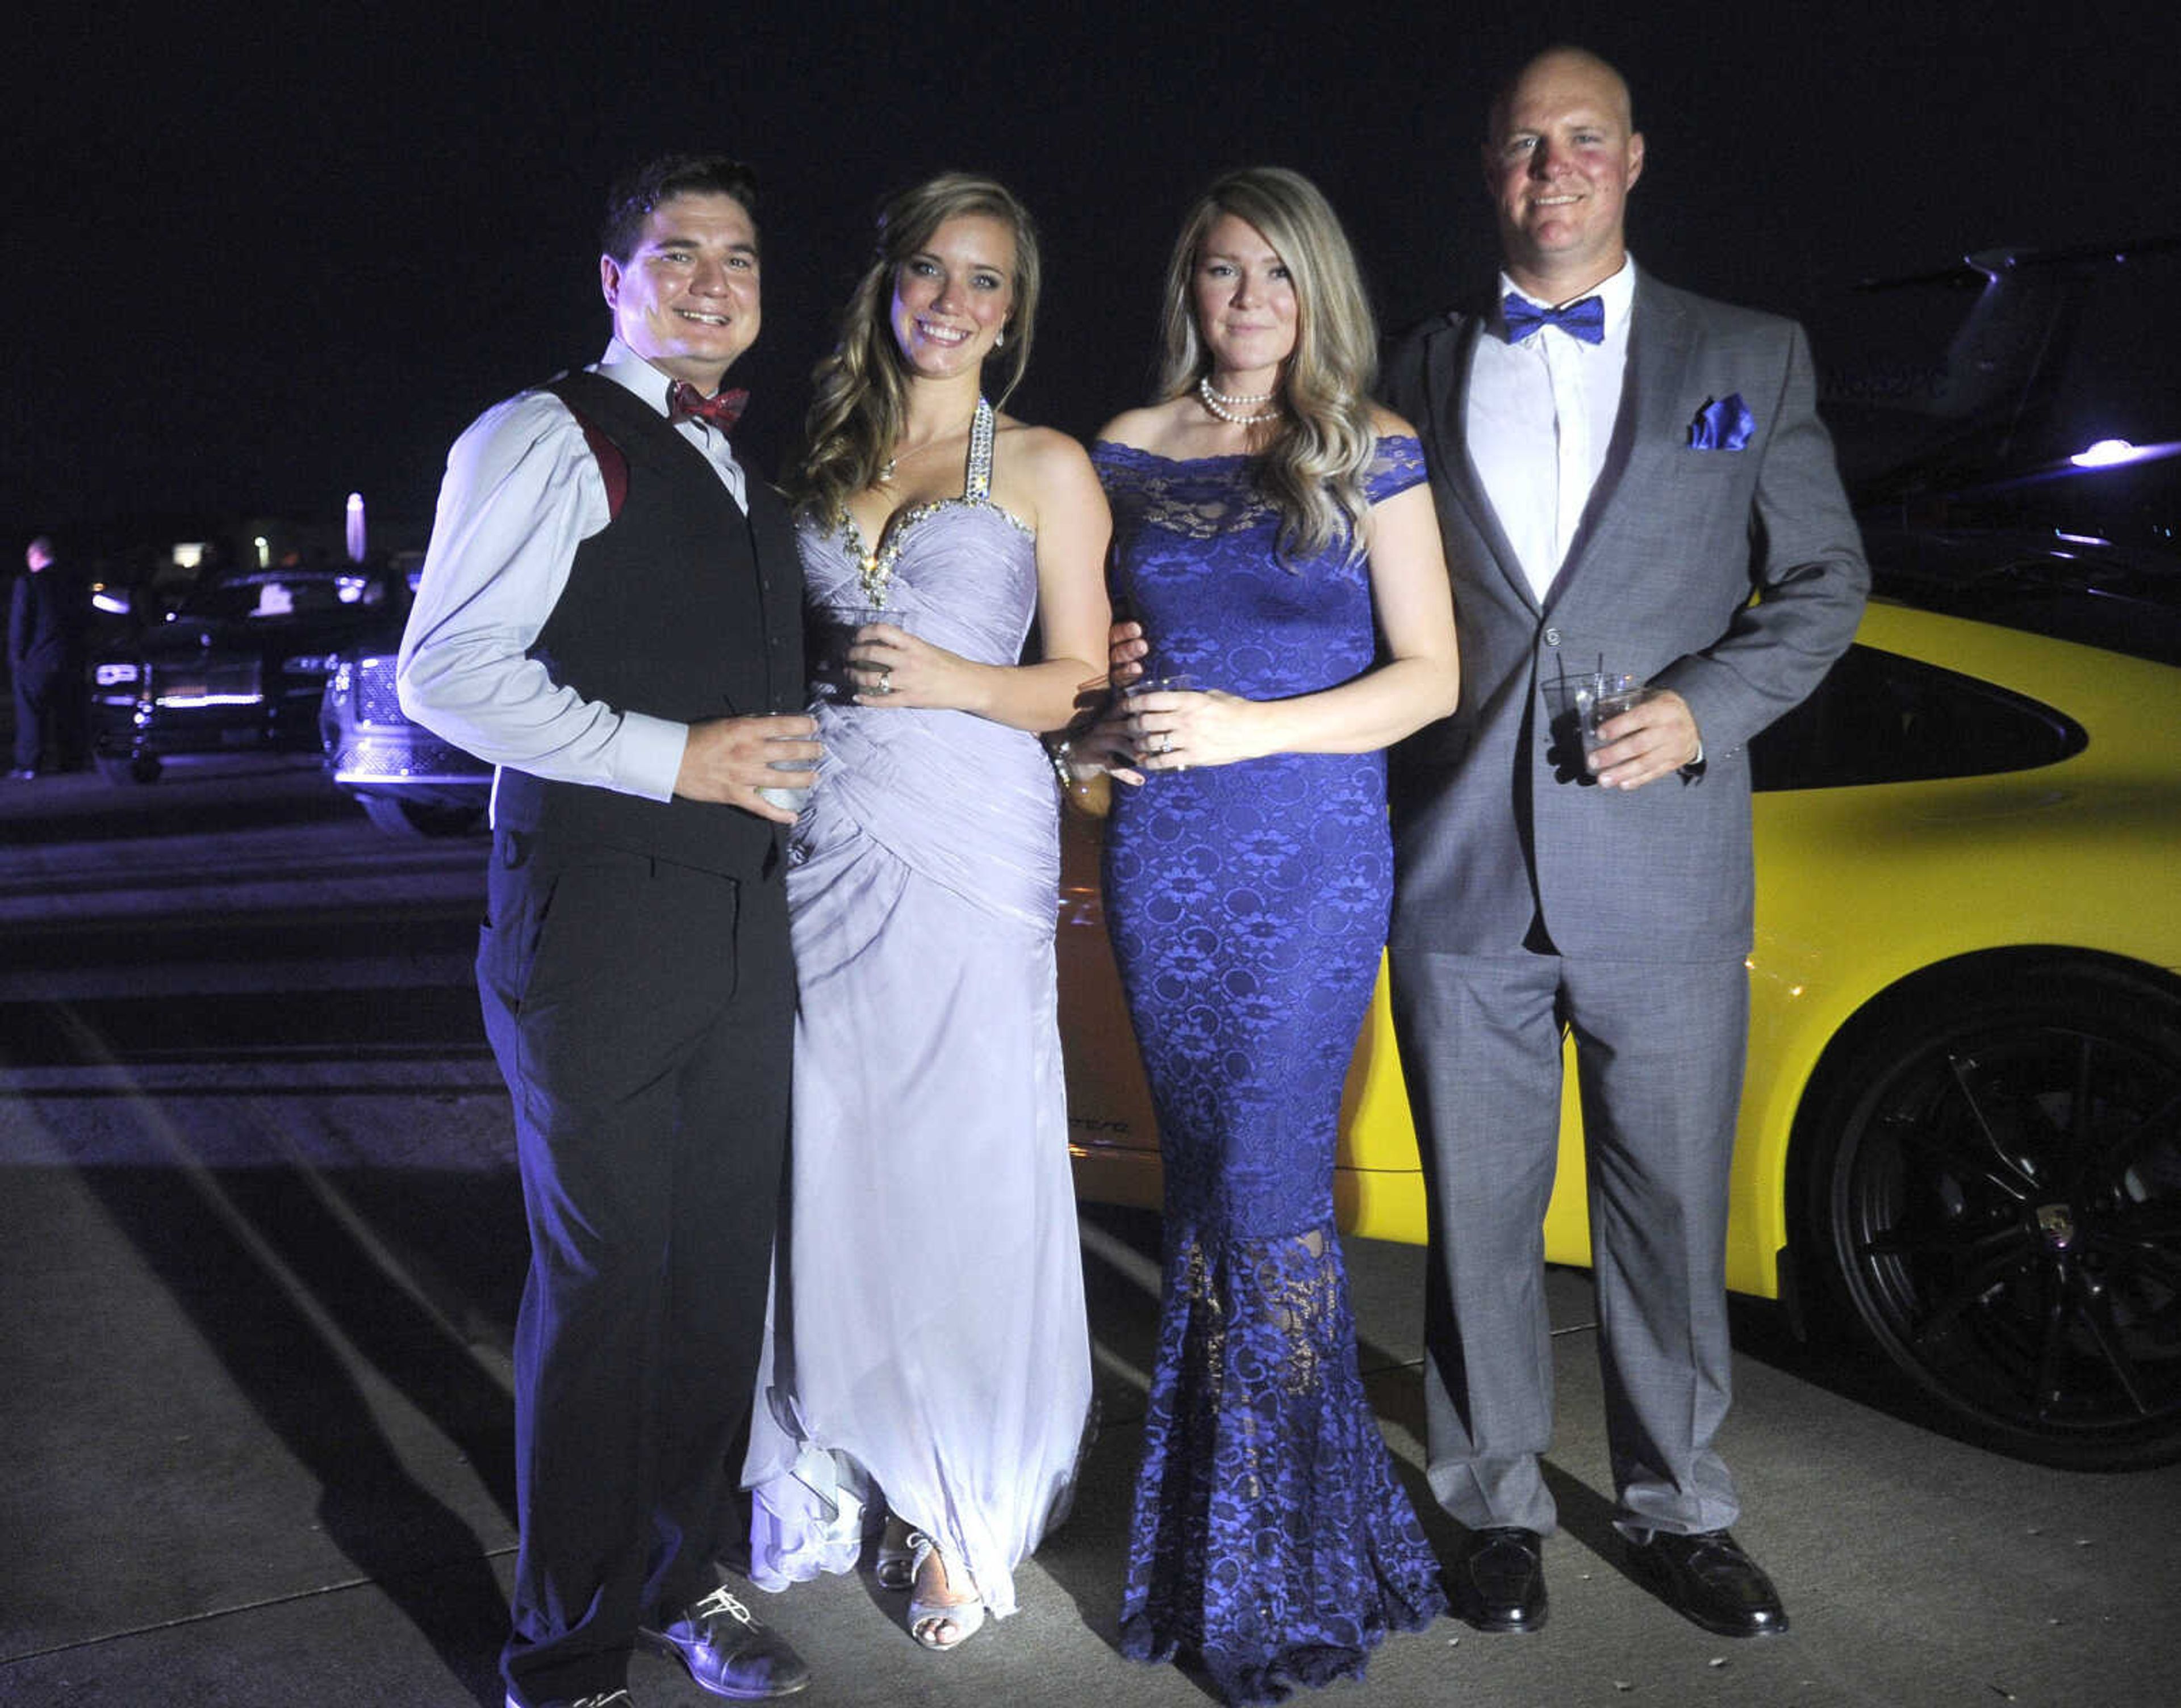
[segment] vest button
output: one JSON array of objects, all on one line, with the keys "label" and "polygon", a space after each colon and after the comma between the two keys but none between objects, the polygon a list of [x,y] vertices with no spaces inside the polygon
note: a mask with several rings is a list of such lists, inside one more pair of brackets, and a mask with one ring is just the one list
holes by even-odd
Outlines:
[{"label": "vest button", "polygon": [[1543,631],[1543,639],[1548,647],[1557,647],[1561,642],[1561,634],[1555,627],[1549,627]]}]

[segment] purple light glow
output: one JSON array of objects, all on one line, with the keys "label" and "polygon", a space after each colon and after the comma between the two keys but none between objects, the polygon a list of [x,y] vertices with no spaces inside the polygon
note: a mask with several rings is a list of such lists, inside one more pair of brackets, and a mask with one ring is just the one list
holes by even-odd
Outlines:
[{"label": "purple light glow", "polygon": [[2117,438],[2097,440],[2083,450],[2071,455],[2068,460],[2075,466],[2086,469],[2110,468],[2167,457],[2181,453],[2181,442],[2139,446],[2127,440]]}]

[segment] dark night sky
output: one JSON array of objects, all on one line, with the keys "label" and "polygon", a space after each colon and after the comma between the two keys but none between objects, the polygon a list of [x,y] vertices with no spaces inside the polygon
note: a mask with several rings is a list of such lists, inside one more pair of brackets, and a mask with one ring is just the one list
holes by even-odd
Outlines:
[{"label": "dark night sky", "polygon": [[1144,390],[1159,267],[1183,203],[1218,168],[1272,161],[1316,177],[1348,221],[1389,328],[1406,324],[1489,277],[1490,229],[1477,186],[1476,143],[1488,89],[1512,63],[1555,37],[1596,47],[1629,74],[1650,152],[1631,219],[1633,249],[1660,276],[1716,295],[1807,314],[1862,277],[1929,267],[1993,243],[2103,241],[2181,228],[2173,144],[2177,27],[2170,0],[2086,5],[1679,1],[1503,14],[1456,7],[1133,3],[1008,7],[780,5],[619,8],[620,33],[601,36],[590,10],[388,4],[264,9],[257,25],[224,25],[227,8],[78,6],[13,31],[16,169],[7,201],[7,401],[0,455],[0,527],[63,529],[86,545],[261,514],[337,525],[346,491],[362,488],[377,520],[428,517],[448,441],[483,405],[604,346],[594,234],[604,185],[627,163],[671,147],[724,148],[752,160],[765,182],[766,332],[737,376],[759,388],[746,443],[762,464],[787,436],[884,191],[947,165],[992,171],[1022,193],[1044,228],[1049,289],[1032,372],[1014,411],[1085,433]]}]

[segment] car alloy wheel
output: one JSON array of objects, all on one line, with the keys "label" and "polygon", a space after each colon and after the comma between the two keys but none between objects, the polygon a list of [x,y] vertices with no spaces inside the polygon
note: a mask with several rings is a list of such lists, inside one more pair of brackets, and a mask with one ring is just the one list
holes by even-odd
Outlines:
[{"label": "car alloy wheel", "polygon": [[1954,1413],[1975,1438],[2029,1458],[2079,1468],[2120,1468],[2181,1459],[2181,1000],[2148,979],[2089,962],[1990,968],[1986,976],[1922,984],[1910,1006],[1893,1005],[1831,1083],[1838,1089],[1816,1128],[1807,1201],[1822,1259],[1862,1329],[1899,1368]]},{"label": "car alloy wheel", "polygon": [[148,785],[157,781],[163,771],[163,762],[155,755],[118,755],[100,753],[94,756],[94,764],[103,781],[113,785]]}]

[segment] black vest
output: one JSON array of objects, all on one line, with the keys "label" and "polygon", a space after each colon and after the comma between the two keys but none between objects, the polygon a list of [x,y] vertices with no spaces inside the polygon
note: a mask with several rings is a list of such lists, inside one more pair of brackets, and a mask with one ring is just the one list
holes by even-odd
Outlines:
[{"label": "black vest", "polygon": [[[546,387],[627,460],[627,496],[607,528],[578,545],[566,587],[530,650],[558,683],[604,705],[683,723],[726,716],[801,711],[803,697],[801,572],[787,517],[776,496],[752,474],[746,480],[749,514],[745,517],[710,463],[657,413],[610,378],[576,371]],[[776,864],[779,834],[773,824],[732,807],[676,798],[662,802],[592,785],[554,781],[505,767],[495,798],[496,825],[544,835],[562,850],[577,844],[610,846],[728,876],[756,876]]]}]

